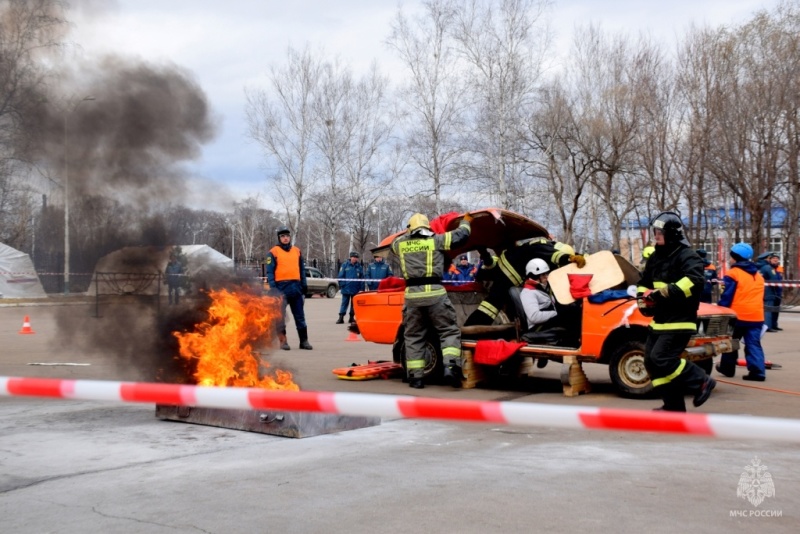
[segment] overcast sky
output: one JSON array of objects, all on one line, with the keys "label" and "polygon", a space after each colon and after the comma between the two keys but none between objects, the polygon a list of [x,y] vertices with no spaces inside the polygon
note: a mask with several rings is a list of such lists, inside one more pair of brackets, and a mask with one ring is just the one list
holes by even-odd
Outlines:
[{"label": "overcast sky", "polygon": [[[218,123],[216,139],[206,146],[200,159],[191,166],[196,173],[212,180],[227,183],[237,198],[258,193],[270,208],[262,155],[258,146],[248,139],[244,114],[244,87],[266,87],[265,74],[269,65],[283,62],[288,44],[301,49],[307,42],[314,48],[323,47],[329,55],[337,54],[357,71],[365,69],[374,58],[387,73],[399,67],[388,54],[384,43],[398,4],[393,0],[117,0],[112,7],[100,11],[71,13],[75,23],[72,39],[80,48],[80,54],[89,58],[110,52],[155,63],[174,63],[191,72],[205,91]],[[691,24],[715,26],[745,20],[757,9],[775,7],[779,0],[556,0],[552,13],[552,23],[558,51],[567,49],[575,26],[596,23],[606,30],[647,33],[670,42]],[[404,2],[410,7],[420,4],[415,0]]]}]

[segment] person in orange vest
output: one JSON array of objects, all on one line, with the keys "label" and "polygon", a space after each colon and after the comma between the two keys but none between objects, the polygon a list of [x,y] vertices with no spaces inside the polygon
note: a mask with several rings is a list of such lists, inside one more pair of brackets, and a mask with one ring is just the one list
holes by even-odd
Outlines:
[{"label": "person in orange vest", "polygon": [[293,315],[300,340],[299,348],[309,350],[313,348],[308,340],[308,334],[307,325],[304,313],[304,301],[307,290],[307,284],[304,259],[299,248],[291,244],[291,232],[287,226],[280,226],[277,231],[279,244],[271,248],[265,259],[265,273],[270,289],[278,292],[282,297],[282,311],[278,328],[278,333],[282,350],[290,350],[286,335],[285,315],[287,303]]},{"label": "person in orange vest", "polygon": [[[729,307],[736,312],[737,318],[733,337],[744,341],[748,374],[742,377],[745,381],[765,381],[765,358],[761,343],[762,328],[764,323],[764,279],[757,264],[752,261],[753,249],[748,243],[737,243],[730,249],[731,266],[723,280],[725,288],[718,302],[720,306]],[[738,351],[733,351],[722,355],[716,370],[727,377],[734,377],[737,363]]]}]

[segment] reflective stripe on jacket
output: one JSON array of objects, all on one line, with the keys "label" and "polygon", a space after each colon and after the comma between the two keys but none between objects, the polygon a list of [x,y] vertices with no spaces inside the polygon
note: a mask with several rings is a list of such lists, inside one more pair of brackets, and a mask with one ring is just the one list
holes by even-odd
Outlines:
[{"label": "reflective stripe on jacket", "polygon": [[704,284],[704,269],[703,260],[690,248],[681,244],[655,246],[655,251],[647,261],[637,292],[641,294],[647,290],[668,287],[668,297],[657,301],[653,318],[650,327],[655,333],[688,332],[695,333],[697,329],[697,313]]},{"label": "reflective stripe on jacket", "polygon": [[462,221],[457,229],[443,234],[435,234],[431,236],[426,236],[419,233],[401,235],[393,241],[391,247],[393,252],[399,259],[402,276],[408,282],[405,291],[405,302],[407,306],[422,306],[429,305],[447,293],[440,282],[444,274],[445,256],[444,252],[457,247],[467,240],[471,231],[471,227],[468,221]]}]

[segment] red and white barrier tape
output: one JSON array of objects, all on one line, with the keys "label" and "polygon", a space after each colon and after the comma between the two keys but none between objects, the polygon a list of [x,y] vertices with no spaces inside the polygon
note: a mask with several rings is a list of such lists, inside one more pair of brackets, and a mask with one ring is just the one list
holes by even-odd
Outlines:
[{"label": "red and white barrier tape", "polygon": [[727,439],[756,439],[800,443],[800,420],[696,413],[676,413],[491,401],[452,400],[421,397],[332,392],[292,392],[245,388],[225,388],[170,384],[10,377],[0,377],[0,396],[17,396],[159,404],[216,408],[318,412],[354,416],[437,419],[467,422],[482,422],[515,426],[536,426],[592,430],[668,433]]}]

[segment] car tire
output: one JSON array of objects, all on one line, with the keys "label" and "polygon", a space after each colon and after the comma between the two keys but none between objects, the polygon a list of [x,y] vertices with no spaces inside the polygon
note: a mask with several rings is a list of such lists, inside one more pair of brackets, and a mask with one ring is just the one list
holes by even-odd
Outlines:
[{"label": "car tire", "polygon": [[[442,378],[443,370],[443,365],[442,354],[438,338],[430,336],[426,339],[425,352],[425,357],[426,363],[423,374],[424,377],[428,383],[440,383]],[[404,377],[407,377],[405,344],[404,335],[404,327],[402,324],[399,329],[392,349],[393,361],[402,365],[404,372]]]},{"label": "car tire", "polygon": [[609,372],[611,380],[621,396],[629,398],[652,398],[653,386],[644,364],[645,344],[641,341],[626,341],[612,355],[609,361]]},{"label": "car tire", "polygon": [[325,294],[327,298],[334,298],[336,295],[338,291],[335,285],[332,284],[327,287],[326,292]]}]

